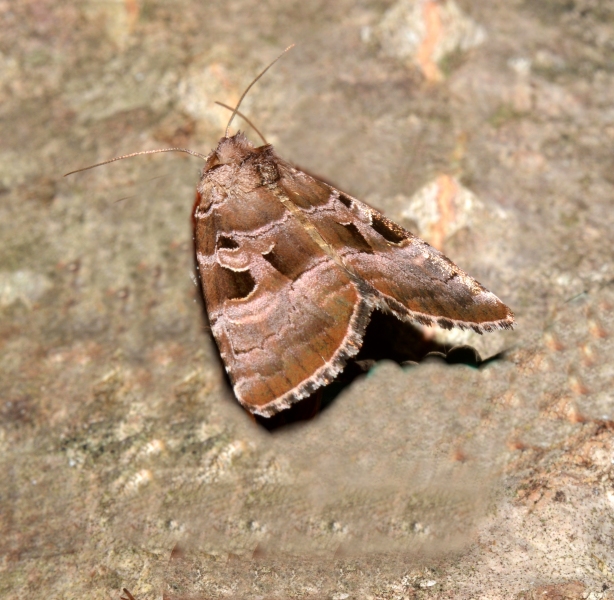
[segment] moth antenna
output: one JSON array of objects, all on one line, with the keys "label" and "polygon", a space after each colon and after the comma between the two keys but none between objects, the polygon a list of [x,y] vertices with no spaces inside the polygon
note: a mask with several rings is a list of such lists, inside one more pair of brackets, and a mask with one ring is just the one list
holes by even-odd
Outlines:
[{"label": "moth antenna", "polygon": [[[244,114],[237,110],[236,114],[244,120],[257,134],[263,141],[265,145],[269,145],[267,141],[263,135],[258,129]],[[234,108],[219,101],[215,101],[215,103],[231,111],[235,110]]]},{"label": "moth antenna", "polygon": [[205,155],[188,149],[180,148],[168,148],[166,149],[160,149],[137,152],[116,157],[106,161],[75,170],[65,174],[64,177],[73,174],[105,165],[110,163],[139,155],[143,155],[167,152],[182,152],[187,153],[205,160],[208,158]]},{"label": "moth antenna", "polygon": [[289,46],[274,60],[253,80],[245,90],[239,100],[239,101],[234,109],[226,127],[225,138],[228,138],[229,129],[232,122],[236,114],[238,114],[238,110],[243,100],[249,91],[258,80],[288,51],[293,48],[295,44]]},{"label": "moth antenna", "polygon": [[136,197],[136,195],[133,195],[129,196],[123,197],[119,199],[114,201],[113,203],[118,203],[125,200]]}]

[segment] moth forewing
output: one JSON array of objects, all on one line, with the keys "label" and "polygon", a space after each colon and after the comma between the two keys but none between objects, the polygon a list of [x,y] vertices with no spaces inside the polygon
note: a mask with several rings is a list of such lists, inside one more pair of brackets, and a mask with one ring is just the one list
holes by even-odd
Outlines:
[{"label": "moth forewing", "polygon": [[195,155],[205,161],[192,214],[196,258],[211,328],[238,400],[251,413],[269,417],[331,382],[363,345],[365,330],[375,309],[391,313],[400,320],[444,327],[470,328],[480,332],[513,327],[514,319],[509,308],[440,252],[362,202],[296,168],[280,158],[261,135],[265,145],[256,147],[240,132],[230,137],[229,128],[247,91],[280,58],[281,54],[252,81],[233,110],[224,136],[208,156],[181,148],[136,152],[78,170],[84,170],[140,154],[179,151]]},{"label": "moth forewing", "polygon": [[365,330],[374,309],[386,310],[402,320],[445,327],[471,328],[480,332],[513,326],[513,314],[501,301],[434,248],[358,200],[310,176],[278,157],[271,145],[256,147],[241,133],[221,140],[209,159],[198,188],[201,199],[194,211],[195,243],[204,295],[213,333],[240,403],[255,414],[269,416],[304,398],[332,380],[362,345]]}]

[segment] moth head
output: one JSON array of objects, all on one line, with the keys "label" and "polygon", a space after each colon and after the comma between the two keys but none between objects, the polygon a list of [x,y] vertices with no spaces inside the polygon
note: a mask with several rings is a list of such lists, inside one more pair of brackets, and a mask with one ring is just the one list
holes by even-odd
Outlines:
[{"label": "moth head", "polygon": [[236,164],[240,164],[254,151],[255,147],[247,138],[243,133],[239,132],[233,136],[221,138],[216,149],[208,160],[206,167],[211,168],[217,165]]}]

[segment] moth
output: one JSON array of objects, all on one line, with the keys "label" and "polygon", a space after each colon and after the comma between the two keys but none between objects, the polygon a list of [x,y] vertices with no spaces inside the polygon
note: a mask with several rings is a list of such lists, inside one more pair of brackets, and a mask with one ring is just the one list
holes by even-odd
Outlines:
[{"label": "moth", "polygon": [[366,328],[374,310],[390,313],[400,320],[429,326],[469,328],[479,333],[511,328],[515,322],[510,308],[436,249],[361,201],[313,177],[282,159],[268,142],[256,147],[242,132],[229,136],[230,126],[247,92],[281,55],[252,81],[235,107],[225,133],[214,150],[206,156],[187,149],[173,148],[124,155],[90,168],[139,154],[172,151],[188,152],[205,160],[192,214],[196,260],[212,332],[239,402],[253,414],[269,417],[311,395],[317,389],[330,383],[360,350]]}]

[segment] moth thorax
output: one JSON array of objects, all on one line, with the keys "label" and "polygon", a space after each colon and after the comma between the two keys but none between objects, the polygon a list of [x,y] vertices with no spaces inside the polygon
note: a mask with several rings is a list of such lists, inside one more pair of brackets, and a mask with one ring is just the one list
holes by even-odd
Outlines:
[{"label": "moth thorax", "polygon": [[275,183],[280,177],[279,172],[277,167],[273,161],[269,159],[265,159],[257,162],[256,167],[260,176],[262,185],[267,185]]}]

